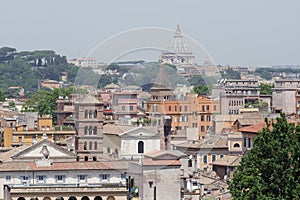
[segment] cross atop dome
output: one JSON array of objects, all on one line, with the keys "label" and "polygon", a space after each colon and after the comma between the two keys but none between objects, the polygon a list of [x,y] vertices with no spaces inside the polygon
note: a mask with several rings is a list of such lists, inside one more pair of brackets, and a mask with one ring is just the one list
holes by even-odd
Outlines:
[{"label": "cross atop dome", "polygon": [[184,39],[181,29],[179,25],[177,25],[174,35],[169,46],[166,51],[163,52],[160,57],[160,61],[164,63],[172,64],[178,67],[192,65],[194,64],[194,56],[191,49],[187,44]]}]

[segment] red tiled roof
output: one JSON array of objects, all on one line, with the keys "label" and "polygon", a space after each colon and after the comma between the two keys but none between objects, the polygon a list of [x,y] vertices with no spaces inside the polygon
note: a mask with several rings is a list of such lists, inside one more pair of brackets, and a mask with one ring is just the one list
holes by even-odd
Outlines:
[{"label": "red tiled roof", "polygon": [[257,133],[262,130],[262,129],[267,127],[266,123],[264,122],[260,122],[262,123],[255,124],[250,126],[244,127],[238,130],[241,132],[244,132]]},{"label": "red tiled roof", "polygon": [[[106,169],[106,170],[119,168],[121,167],[117,164],[112,162],[54,162],[49,166],[47,166],[37,167],[35,163],[33,162],[8,162],[6,163],[0,164],[0,167],[1,171],[51,171],[72,170],[93,170]],[[124,167],[125,168],[127,167],[124,163],[120,165]]]},{"label": "red tiled roof", "polygon": [[[267,126],[265,122],[260,122],[262,123],[259,123],[239,129],[240,132],[244,132],[257,133],[260,131],[262,131],[263,128],[267,128]],[[287,119],[288,123],[294,123],[296,127],[299,123],[299,120],[295,119]],[[270,121],[270,130],[274,129],[273,128],[271,124],[272,124]],[[276,120],[274,120],[274,123],[276,123]]]}]

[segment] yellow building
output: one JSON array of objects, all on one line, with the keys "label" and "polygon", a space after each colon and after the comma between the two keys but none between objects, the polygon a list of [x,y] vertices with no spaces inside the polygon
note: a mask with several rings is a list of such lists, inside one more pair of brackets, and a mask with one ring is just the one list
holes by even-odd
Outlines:
[{"label": "yellow building", "polygon": [[[208,130],[211,125],[212,127],[213,115],[215,113],[220,113],[220,102],[209,97],[205,96],[198,96],[198,98],[196,94],[187,94],[187,96],[181,97],[176,99],[172,97],[168,99],[161,100],[157,99],[152,99],[147,102],[147,113],[149,116],[162,115],[172,116],[172,121],[171,126],[174,131],[181,130],[188,128],[197,128],[198,132],[199,138],[204,137]],[[160,126],[161,122],[157,124]]]},{"label": "yellow building", "polygon": [[40,141],[46,137],[51,141],[52,141],[58,144],[59,143],[66,138],[74,136],[75,132],[74,130],[67,130],[69,131],[61,130],[54,130],[52,124],[52,117],[49,115],[43,115],[38,118],[38,120],[37,129],[27,129],[29,128],[25,125],[21,125],[16,127],[5,127],[4,129],[3,140],[3,147],[19,146],[24,145],[31,145],[39,141]]},{"label": "yellow building", "polygon": [[45,79],[47,80],[43,80],[41,83],[41,86],[44,87],[52,89],[56,88],[60,88],[60,85],[58,81],[54,80],[53,80]]}]

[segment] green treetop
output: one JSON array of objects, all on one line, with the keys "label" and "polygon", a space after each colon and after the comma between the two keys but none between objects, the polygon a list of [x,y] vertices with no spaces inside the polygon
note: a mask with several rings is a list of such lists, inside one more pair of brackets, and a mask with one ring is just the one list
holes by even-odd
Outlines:
[{"label": "green treetop", "polygon": [[300,126],[295,127],[295,125],[287,122],[285,115],[281,113],[281,117],[277,118],[276,123],[272,123],[272,126],[268,125],[268,127],[263,129],[257,136],[254,141],[254,147],[242,159],[234,174],[233,179],[229,184],[230,193],[232,194],[233,199],[278,199],[300,199]]}]

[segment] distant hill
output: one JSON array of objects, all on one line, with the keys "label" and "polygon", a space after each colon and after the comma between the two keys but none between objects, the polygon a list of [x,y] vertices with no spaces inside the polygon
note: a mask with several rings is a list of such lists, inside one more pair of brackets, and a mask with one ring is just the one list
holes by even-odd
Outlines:
[{"label": "distant hill", "polygon": [[14,48],[8,47],[2,47],[0,50],[0,89],[7,93],[9,92],[8,88],[14,86],[18,86],[24,88],[25,95],[29,96],[35,92],[38,88],[38,81],[46,79],[50,79],[59,81],[61,72],[66,72],[68,77],[68,82],[74,82],[78,69],[78,67],[68,64],[65,56],[58,55],[54,51],[50,50],[27,51],[23,51],[19,52]]}]

